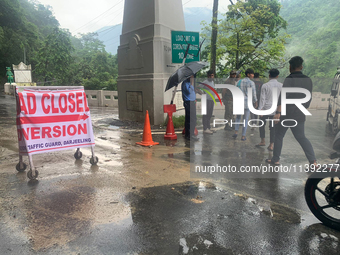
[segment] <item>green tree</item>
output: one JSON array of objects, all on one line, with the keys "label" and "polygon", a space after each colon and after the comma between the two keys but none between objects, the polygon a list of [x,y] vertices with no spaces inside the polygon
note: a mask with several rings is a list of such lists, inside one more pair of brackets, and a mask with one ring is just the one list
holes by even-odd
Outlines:
[{"label": "green tree", "polygon": [[[5,67],[13,64],[17,64],[26,59],[26,64],[32,64],[33,66],[36,64],[37,52],[41,46],[44,39],[47,34],[47,31],[51,31],[55,27],[59,25],[58,21],[53,16],[51,10],[47,9],[41,4],[30,2],[27,0],[1,0],[0,3],[0,70],[5,70]],[[0,71],[0,76],[4,77],[4,73]],[[42,15],[42,13],[46,13],[48,11],[48,15]]]},{"label": "green tree", "polygon": [[[30,25],[27,21],[24,16],[24,11],[20,4],[19,0],[8,1],[10,0],[4,0],[0,2],[0,31],[0,66],[1,70],[5,70],[5,66],[10,66],[14,63],[18,63],[23,60],[23,52],[21,48],[22,42],[25,41],[26,36],[29,38],[36,35],[36,31],[35,27]],[[0,73],[4,76],[4,71]]]},{"label": "green tree", "polygon": [[28,21],[36,26],[39,30],[39,39],[43,40],[44,37],[51,33],[51,32],[55,27],[59,27],[59,23],[57,19],[53,16],[53,10],[51,6],[46,6],[42,5],[39,1],[33,0],[28,1],[26,0],[19,0],[21,6],[25,11],[24,10],[24,15],[27,20]]},{"label": "green tree", "polygon": [[73,74],[74,84],[82,85],[87,89],[98,89],[117,90],[117,84],[118,68],[117,57],[110,54],[105,51],[105,47],[102,41],[99,40],[96,33],[89,33],[87,34],[82,34],[80,38],[73,41],[74,45],[77,45],[75,52],[73,55],[75,60],[73,67],[74,75]]},{"label": "green tree", "polygon": [[[340,28],[339,24],[340,14],[340,5],[338,0],[331,0],[327,1],[317,0],[301,0],[287,1],[283,1],[282,15],[288,23],[287,31],[293,36],[288,41],[286,48],[286,58],[288,59],[296,55],[303,57],[304,61],[304,67],[303,72],[313,79],[313,91],[317,91],[325,93],[330,93],[330,88],[333,78],[338,66],[340,66]],[[288,64],[282,71],[283,76],[288,74]]]},{"label": "green tree", "polygon": [[55,28],[52,33],[47,36],[44,42],[42,47],[38,50],[38,63],[37,63],[34,71],[38,79],[44,81],[44,85],[61,85],[69,85],[70,72],[69,68],[72,61],[71,53],[74,49],[71,43],[70,36],[71,36],[68,31],[57,28]]},{"label": "green tree", "polygon": [[285,44],[288,37],[287,33],[282,33],[281,30],[286,28],[287,23],[280,15],[280,5],[277,0],[250,0],[246,2],[237,1],[237,3],[230,5],[224,19],[219,22],[218,27],[218,31],[217,52],[219,75],[227,75],[231,69],[244,69],[248,67],[252,67],[257,71],[261,73],[273,66],[277,65],[284,57]]},{"label": "green tree", "polygon": [[52,7],[43,5],[35,0],[0,0],[0,82],[6,80],[5,74],[6,72],[5,67],[13,64],[17,64],[26,59],[26,64],[31,64],[33,71],[33,81],[39,84],[52,85],[83,85],[88,89],[105,89],[116,90],[118,67],[117,58],[106,52],[103,42],[98,39],[95,33],[84,34],[76,37],[71,35],[67,30],[60,29],[58,20],[54,17]]}]

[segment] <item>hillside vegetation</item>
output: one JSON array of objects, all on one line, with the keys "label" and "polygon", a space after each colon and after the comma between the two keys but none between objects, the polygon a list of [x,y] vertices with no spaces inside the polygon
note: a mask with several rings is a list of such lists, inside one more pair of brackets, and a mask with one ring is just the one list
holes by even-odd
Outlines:
[{"label": "hillside vegetation", "polygon": [[105,46],[97,37],[95,33],[84,34],[74,37],[68,30],[59,28],[59,22],[53,15],[51,7],[42,5],[38,1],[18,0],[0,0],[0,81],[2,85],[6,80],[6,71],[5,67],[12,67],[12,63],[18,65],[21,61],[32,65],[32,69],[33,81],[38,83],[38,85],[82,85],[89,89],[105,89],[116,90],[117,68],[117,57],[105,52]]},{"label": "hillside vegetation", "polygon": [[314,91],[318,91],[326,93],[330,93],[331,78],[333,78],[337,68],[340,64],[340,4],[339,0],[286,0],[281,2],[282,6],[281,13],[282,17],[288,22],[287,33],[291,35],[287,45],[285,54],[287,59],[292,56],[299,55],[303,57],[305,61],[304,68],[304,73],[318,81],[314,83]]},{"label": "hillside vegetation", "polygon": [[[113,31],[99,32],[99,37],[94,33],[85,34],[73,37],[68,30],[60,29],[58,20],[54,17],[51,7],[42,5],[38,1],[20,0],[0,0],[0,81],[2,85],[5,81],[6,66],[10,67],[14,64],[18,64],[26,59],[26,64],[31,64],[33,71],[33,80],[41,85],[83,85],[88,89],[105,89],[115,90],[118,72],[116,55],[108,53],[103,42],[111,38]],[[281,0],[280,16],[287,22],[286,33],[290,35],[286,40],[284,55],[285,63],[281,65],[281,76],[288,76],[288,66],[287,62],[291,56],[299,55],[305,58],[304,73],[313,78],[315,82],[314,91],[329,93],[331,81],[340,63],[340,0]],[[189,30],[199,31],[200,27],[198,16],[202,19],[207,19],[208,14],[206,8],[197,8],[186,14],[186,25]],[[113,32],[120,34],[120,24]],[[114,46],[112,39],[109,46]],[[222,14],[218,17],[222,19]]]}]

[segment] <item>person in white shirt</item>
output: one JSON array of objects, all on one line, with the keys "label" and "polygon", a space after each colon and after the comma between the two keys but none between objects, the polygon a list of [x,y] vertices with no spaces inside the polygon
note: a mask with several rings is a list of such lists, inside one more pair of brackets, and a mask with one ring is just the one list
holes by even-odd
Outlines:
[{"label": "person in white shirt", "polygon": [[[266,83],[262,85],[261,92],[260,101],[259,105],[258,110],[267,110],[271,108],[272,106],[273,101],[273,97],[272,92],[273,88],[277,88],[277,97],[281,96],[280,95],[283,84],[277,81],[277,79],[279,75],[279,71],[276,69],[271,69],[269,72],[269,82]],[[261,115],[259,119],[263,121],[263,125],[259,128],[260,130],[260,134],[261,142],[256,146],[265,146],[265,126],[267,121],[268,123],[267,119],[273,119],[273,117],[276,111],[275,110],[272,114],[268,115]],[[268,147],[268,150],[273,151],[274,142],[275,136],[275,130],[273,121],[269,121],[270,139],[270,143]]]},{"label": "person in white shirt", "polygon": [[[246,134],[249,116],[250,115],[250,111],[248,107],[248,88],[252,88],[252,100],[256,109],[258,105],[256,94],[255,83],[250,79],[253,79],[254,75],[254,70],[250,68],[248,68],[245,72],[246,77],[242,79],[237,83],[237,87],[239,87],[243,93],[244,95],[244,113],[243,118],[245,125],[243,126],[242,133],[241,141],[246,141]],[[235,132],[232,137],[235,138],[238,136],[238,132],[242,115],[236,115],[235,126]]]}]

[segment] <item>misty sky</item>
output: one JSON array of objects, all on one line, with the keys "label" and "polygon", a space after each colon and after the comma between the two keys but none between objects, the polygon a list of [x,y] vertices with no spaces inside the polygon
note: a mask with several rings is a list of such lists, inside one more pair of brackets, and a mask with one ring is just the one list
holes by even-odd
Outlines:
[{"label": "misty sky", "polygon": [[[38,0],[41,4],[53,6],[54,15],[60,23],[62,28],[68,28],[72,34],[93,32],[103,27],[122,23],[123,16],[124,0],[80,0]],[[213,0],[182,0],[184,9],[194,7],[205,7],[212,10]],[[226,12],[229,1],[219,1],[219,10],[222,12]]]}]

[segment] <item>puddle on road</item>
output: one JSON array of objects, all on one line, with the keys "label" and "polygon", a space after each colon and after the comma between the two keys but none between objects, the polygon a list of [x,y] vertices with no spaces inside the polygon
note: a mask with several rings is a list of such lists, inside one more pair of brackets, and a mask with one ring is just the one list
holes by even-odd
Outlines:
[{"label": "puddle on road", "polygon": [[300,247],[301,249],[300,254],[310,254],[314,255],[321,254],[340,254],[340,242],[339,244],[340,236],[340,232],[329,228],[321,224],[314,224],[307,227],[301,234],[299,238]]},{"label": "puddle on road", "polygon": [[[220,246],[214,239],[214,234],[211,234],[206,237],[195,234],[192,234],[185,237],[179,239],[179,254],[217,254],[232,255],[234,254],[231,249],[224,249],[226,248]],[[214,241],[209,241],[212,240]]]},{"label": "puddle on road", "polygon": [[93,221],[95,225],[111,223],[115,223],[119,224],[120,222],[124,221],[126,225],[132,224],[131,211],[129,205],[125,202],[120,193],[114,192],[109,188],[102,188],[96,191],[95,197],[95,201],[96,205],[92,215]]},{"label": "puddle on road", "polygon": [[113,223],[118,223],[124,221],[126,225],[127,219],[130,219],[129,224],[132,225],[131,212],[129,207],[122,199],[120,193],[115,192],[110,188],[103,188],[99,189],[88,186],[75,186],[69,183],[70,188],[64,188],[60,191],[49,191],[57,189],[56,185],[49,189],[38,189],[33,193],[28,195],[25,199],[25,207],[26,215],[23,219],[26,233],[34,250],[39,251],[45,250],[57,245],[60,247],[80,237],[89,235],[97,225]]},{"label": "puddle on road", "polygon": [[94,189],[89,187],[75,187],[75,188],[58,192],[54,192],[50,194],[40,194],[27,206],[31,207],[27,211],[27,225],[26,232],[30,238],[34,250],[46,249],[56,245],[61,246],[80,236],[89,232],[92,224],[91,216],[94,208]]},{"label": "puddle on road", "polygon": [[295,210],[286,206],[277,204],[272,204],[268,202],[260,200],[261,199],[255,199],[243,194],[239,194],[235,193],[234,195],[240,198],[241,199],[253,204],[258,208],[259,212],[270,217],[271,218],[276,221],[282,221],[288,223],[296,224],[300,224],[301,222],[301,215]]},{"label": "puddle on road", "polygon": [[[253,199],[246,198],[242,199],[225,190],[219,189],[210,182],[199,181],[144,188],[129,194],[127,199],[130,203],[134,225],[145,248],[145,254],[151,254],[161,248],[170,251],[176,251],[181,254],[259,254],[265,251],[273,255],[282,244],[273,241],[280,236],[290,236],[295,234],[300,225],[292,226],[292,222],[284,221],[297,215],[293,210],[280,219],[274,212],[288,209],[272,207],[274,217],[270,220],[270,215],[262,215],[265,205]],[[174,242],[178,244],[174,249]]]}]

